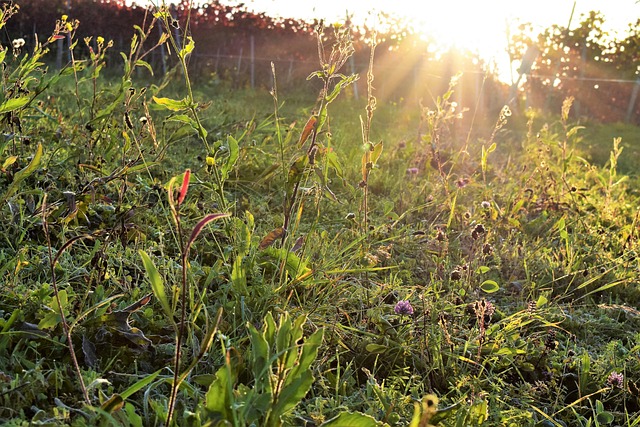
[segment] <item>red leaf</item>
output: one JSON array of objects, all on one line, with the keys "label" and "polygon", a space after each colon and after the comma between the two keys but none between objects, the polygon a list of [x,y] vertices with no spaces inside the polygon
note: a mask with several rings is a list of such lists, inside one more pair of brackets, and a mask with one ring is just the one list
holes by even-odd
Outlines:
[{"label": "red leaf", "polygon": [[183,180],[178,199],[177,204],[180,205],[184,200],[185,199],[189,184],[190,176],[190,169],[187,169],[184,174]]},{"label": "red leaf", "polygon": [[308,120],[304,127],[297,146],[302,147],[311,134],[312,130],[314,130],[317,122],[317,117],[313,114]]},{"label": "red leaf", "polygon": [[214,214],[210,214],[204,217],[201,221],[197,223],[193,230],[187,245],[186,248],[187,253],[193,242],[197,237],[200,233],[205,225],[214,220],[227,217],[231,215],[227,213],[224,214],[222,213],[218,213]]}]

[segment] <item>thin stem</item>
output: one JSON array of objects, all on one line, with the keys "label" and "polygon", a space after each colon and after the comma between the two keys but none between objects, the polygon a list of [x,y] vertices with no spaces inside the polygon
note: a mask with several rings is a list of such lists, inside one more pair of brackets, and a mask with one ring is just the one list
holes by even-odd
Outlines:
[{"label": "thin stem", "polygon": [[174,357],[174,375],[169,404],[167,419],[167,426],[170,426],[177,398],[177,394],[179,386],[181,352],[181,348],[185,332],[186,316],[187,275],[187,254],[185,250],[183,239],[183,232],[180,221],[179,210],[180,206],[177,206],[175,216],[178,234],[178,238],[180,247],[182,272],[182,284],[180,301],[181,303],[181,310],[180,323],[176,339],[176,347]]},{"label": "thin stem", "polygon": [[45,193],[42,204],[42,211],[43,227],[47,243],[49,262],[53,291],[58,307],[62,325],[64,330],[72,362],[77,375],[85,402],[87,405],[91,405],[91,401],[88,394],[76,356],[72,341],[71,332],[64,313],[64,308],[62,305],[57,284],[55,269],[55,260],[52,252],[52,248],[46,215],[47,207],[46,202],[47,194]]}]

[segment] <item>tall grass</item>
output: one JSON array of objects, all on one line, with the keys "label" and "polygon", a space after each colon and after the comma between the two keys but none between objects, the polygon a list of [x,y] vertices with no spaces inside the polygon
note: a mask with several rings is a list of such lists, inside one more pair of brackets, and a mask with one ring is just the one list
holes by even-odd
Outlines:
[{"label": "tall grass", "polygon": [[[544,124],[531,110],[520,116],[505,107],[488,133],[459,128],[466,107],[454,104],[455,82],[429,106],[377,104],[374,72],[375,42],[371,45],[365,101],[350,99],[350,87],[360,76],[343,71],[353,51],[348,26],[318,27],[318,68],[308,80],[318,88],[317,99],[292,99],[278,90],[275,65],[271,91],[214,91],[191,81],[188,63],[197,46],[187,25],[175,23],[162,5],[134,32],[130,52],[122,54],[122,77],[106,78],[101,72],[110,42],[97,36],[89,59],[73,57],[63,70],[47,70],[42,62],[52,41],[73,36],[79,22],[61,16],[53,34],[32,52],[2,50],[3,73],[2,112],[0,246],[0,418],[5,424],[120,425],[318,425],[322,426],[445,425],[638,425],[639,330],[637,324],[637,179],[620,171],[624,141],[614,137],[606,165],[590,164],[581,125],[569,122],[570,101]],[[176,55],[176,68],[164,76],[154,76],[145,58],[163,43]],[[158,25],[164,34],[159,43],[147,46],[148,35]],[[18,10],[4,6],[2,25]],[[184,45],[175,39],[176,24]]]}]

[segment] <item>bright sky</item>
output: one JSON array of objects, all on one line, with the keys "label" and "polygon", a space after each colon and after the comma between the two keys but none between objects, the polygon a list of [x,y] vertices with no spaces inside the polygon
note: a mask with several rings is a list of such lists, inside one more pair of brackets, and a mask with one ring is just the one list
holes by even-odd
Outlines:
[{"label": "bright sky", "polygon": [[[417,21],[425,33],[433,36],[445,48],[453,45],[471,50],[496,66],[502,79],[506,81],[510,80],[509,59],[506,52],[507,42],[507,27],[514,29],[521,23],[532,23],[536,34],[555,24],[567,26],[575,0],[363,0],[222,0],[226,4],[235,5],[244,4],[248,9],[273,15],[310,20],[318,18],[334,22],[342,22],[348,14],[353,15],[354,22],[374,22],[378,12],[385,12]],[[602,12],[605,18],[604,29],[614,35],[624,36],[630,23],[635,23],[640,17],[640,0],[576,0],[572,26],[579,24],[582,15],[594,10]],[[207,0],[193,0],[198,5]],[[163,0],[146,0],[158,4]],[[145,0],[136,0],[139,4]]]},{"label": "bright sky", "polygon": [[[507,27],[516,28],[519,23],[529,22],[533,24],[537,33],[554,24],[568,25],[574,3],[573,0],[385,0],[246,0],[242,2],[250,9],[291,17],[307,19],[322,18],[332,21],[343,21],[347,13],[353,14],[355,22],[365,18],[373,23],[372,18],[380,11],[417,20],[425,33],[431,34],[446,47],[454,45],[476,51],[486,60],[495,62],[504,80],[509,76],[509,60],[506,53],[507,39],[506,33]],[[624,35],[630,23],[635,23],[640,17],[640,0],[576,0],[572,24],[577,25],[580,21],[581,15],[593,10],[602,12],[605,17],[605,30]]]}]

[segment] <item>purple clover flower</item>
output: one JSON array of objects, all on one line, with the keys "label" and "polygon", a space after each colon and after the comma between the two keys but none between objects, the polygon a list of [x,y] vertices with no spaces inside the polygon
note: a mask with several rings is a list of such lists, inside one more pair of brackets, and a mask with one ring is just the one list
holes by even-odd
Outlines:
[{"label": "purple clover flower", "polygon": [[622,388],[624,381],[624,375],[615,371],[612,371],[608,377],[607,380],[607,384],[612,387],[617,388]]},{"label": "purple clover flower", "polygon": [[395,304],[394,312],[399,315],[413,315],[414,311],[414,310],[411,304],[408,300],[400,300],[402,301],[398,301],[396,305]]}]

